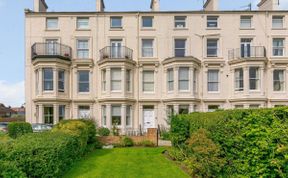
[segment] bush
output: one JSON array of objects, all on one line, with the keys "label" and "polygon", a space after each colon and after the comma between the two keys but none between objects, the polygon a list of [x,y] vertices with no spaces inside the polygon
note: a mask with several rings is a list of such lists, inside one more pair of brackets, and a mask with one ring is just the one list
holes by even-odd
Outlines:
[{"label": "bush", "polygon": [[61,132],[43,132],[45,133],[27,134],[17,139],[12,145],[10,151],[7,152],[7,161],[15,161],[17,168],[25,172],[28,177],[60,177],[68,170],[75,160],[79,159],[81,155],[82,155],[86,148],[82,146],[82,141],[79,137],[65,133]]},{"label": "bush", "polygon": [[110,134],[110,130],[107,128],[102,127],[98,129],[98,132],[99,136],[109,136]]},{"label": "bush", "polygon": [[134,143],[132,139],[128,137],[125,137],[121,139],[121,141],[120,145],[124,147],[131,147],[135,144]]},{"label": "bush", "polygon": [[96,125],[94,121],[93,120],[81,119],[79,120],[85,123],[88,129],[88,144],[95,143],[96,141]]},{"label": "bush", "polygon": [[144,140],[144,141],[138,143],[137,145],[139,146],[150,147],[154,147],[155,145],[152,141],[148,140]]},{"label": "bush", "polygon": [[3,178],[26,178],[27,176],[19,169],[17,167],[15,163],[16,162],[0,161],[0,177]]},{"label": "bush", "polygon": [[28,133],[32,133],[33,132],[32,127],[30,123],[20,122],[13,122],[8,124],[8,133],[10,137],[15,139],[16,138],[23,135]]},{"label": "bush", "polygon": [[170,131],[168,130],[163,129],[162,131],[161,129],[161,133],[160,138],[163,140],[170,140]]},{"label": "bush", "polygon": [[[267,109],[234,110],[220,111],[209,113],[193,113],[189,115],[182,115],[174,116],[171,127],[173,146],[184,148],[191,153],[191,145],[192,141],[188,137],[193,137],[200,132],[199,129],[207,129],[207,134],[201,134],[204,139],[201,144],[207,143],[218,145],[220,150],[220,156],[216,147],[209,161],[213,162],[205,162],[206,166],[199,168],[208,168],[214,172],[219,172],[219,166],[215,170],[213,165],[222,165],[217,163],[219,156],[225,159],[225,168],[221,170],[224,177],[241,177],[245,176],[250,177],[288,177],[288,151],[287,147],[288,143],[288,107]],[[192,172],[197,167],[196,162],[202,165],[201,160],[198,161],[198,157],[195,157],[195,149],[193,154],[188,155],[186,161]],[[202,145],[203,149],[206,146]]]}]

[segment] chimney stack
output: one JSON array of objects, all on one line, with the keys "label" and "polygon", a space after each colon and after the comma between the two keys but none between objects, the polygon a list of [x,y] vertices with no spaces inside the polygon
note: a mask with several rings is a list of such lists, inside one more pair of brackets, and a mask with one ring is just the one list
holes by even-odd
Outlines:
[{"label": "chimney stack", "polygon": [[48,8],[47,4],[46,4],[45,0],[34,0],[34,12],[46,12]]},{"label": "chimney stack", "polygon": [[104,0],[96,0],[96,11],[100,12],[104,12],[105,8]]},{"label": "chimney stack", "polygon": [[160,11],[160,0],[151,0],[150,9],[153,11]]},{"label": "chimney stack", "polygon": [[258,2],[258,10],[262,11],[277,10],[278,10],[279,6],[279,0],[261,0],[259,4]]},{"label": "chimney stack", "polygon": [[204,11],[217,11],[218,9],[218,0],[206,0],[206,1],[203,7]]}]

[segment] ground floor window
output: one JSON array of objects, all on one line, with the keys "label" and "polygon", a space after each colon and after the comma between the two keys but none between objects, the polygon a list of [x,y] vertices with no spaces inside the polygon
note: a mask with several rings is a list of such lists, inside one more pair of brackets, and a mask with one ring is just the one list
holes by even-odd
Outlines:
[{"label": "ground floor window", "polygon": [[249,108],[252,109],[256,109],[260,107],[260,105],[256,104],[253,104],[249,105]]},{"label": "ground floor window", "polygon": [[90,118],[91,114],[90,116],[90,106],[79,106],[78,109],[78,117],[82,119],[86,119]]},{"label": "ground floor window", "polygon": [[180,105],[179,108],[179,114],[188,114],[189,112],[189,105]]},{"label": "ground floor window", "polygon": [[111,110],[112,122],[113,125],[121,125],[121,106],[119,105],[114,105],[116,106],[112,106]]},{"label": "ground floor window", "polygon": [[59,108],[59,122],[65,119],[65,105],[60,105]]},{"label": "ground floor window", "polygon": [[167,117],[169,117],[173,115],[174,113],[174,109],[173,105],[167,105]]},{"label": "ground floor window", "polygon": [[44,106],[44,123],[47,124],[53,124],[54,122],[54,117],[53,119],[54,113],[54,111],[53,106]]},{"label": "ground floor window", "polygon": [[208,108],[208,112],[213,112],[219,109],[219,105],[209,105]]},{"label": "ground floor window", "polygon": [[243,109],[245,107],[242,105],[235,105],[235,107],[234,105],[235,109]]},{"label": "ground floor window", "polygon": [[132,114],[132,106],[128,105],[126,109],[126,126],[132,126],[132,116],[131,118]]},{"label": "ground floor window", "polygon": [[106,109],[106,105],[103,105],[101,109],[102,115],[102,125],[105,126],[107,125],[107,116]]}]

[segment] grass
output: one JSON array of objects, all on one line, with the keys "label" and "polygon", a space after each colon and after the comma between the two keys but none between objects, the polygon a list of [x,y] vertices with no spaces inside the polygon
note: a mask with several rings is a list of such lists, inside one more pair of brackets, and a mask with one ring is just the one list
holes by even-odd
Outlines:
[{"label": "grass", "polygon": [[162,151],[166,150],[162,148],[118,148],[110,150],[98,150],[86,156],[83,160],[78,162],[72,167],[71,171],[67,173],[64,177],[67,178],[132,178],[163,178],[175,178],[185,178],[190,176],[185,173],[177,166],[171,161],[162,155]]}]

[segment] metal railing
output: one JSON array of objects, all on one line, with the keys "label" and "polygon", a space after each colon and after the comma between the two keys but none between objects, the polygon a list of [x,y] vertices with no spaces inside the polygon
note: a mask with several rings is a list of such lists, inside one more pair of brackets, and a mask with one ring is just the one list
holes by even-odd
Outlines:
[{"label": "metal railing", "polygon": [[252,46],[250,47],[239,48],[235,49],[229,50],[228,55],[229,60],[239,59],[243,59],[260,58],[265,58],[266,56],[266,50],[264,46]]},{"label": "metal railing", "polygon": [[108,46],[100,50],[100,60],[105,59],[127,59],[132,60],[133,58],[133,50],[127,47],[123,46],[116,47]]},{"label": "metal railing", "polygon": [[69,46],[58,43],[35,43],[32,47],[32,59],[34,59],[37,57],[41,58],[46,57],[59,57],[64,59],[68,59],[70,60],[72,56],[72,50]]}]

